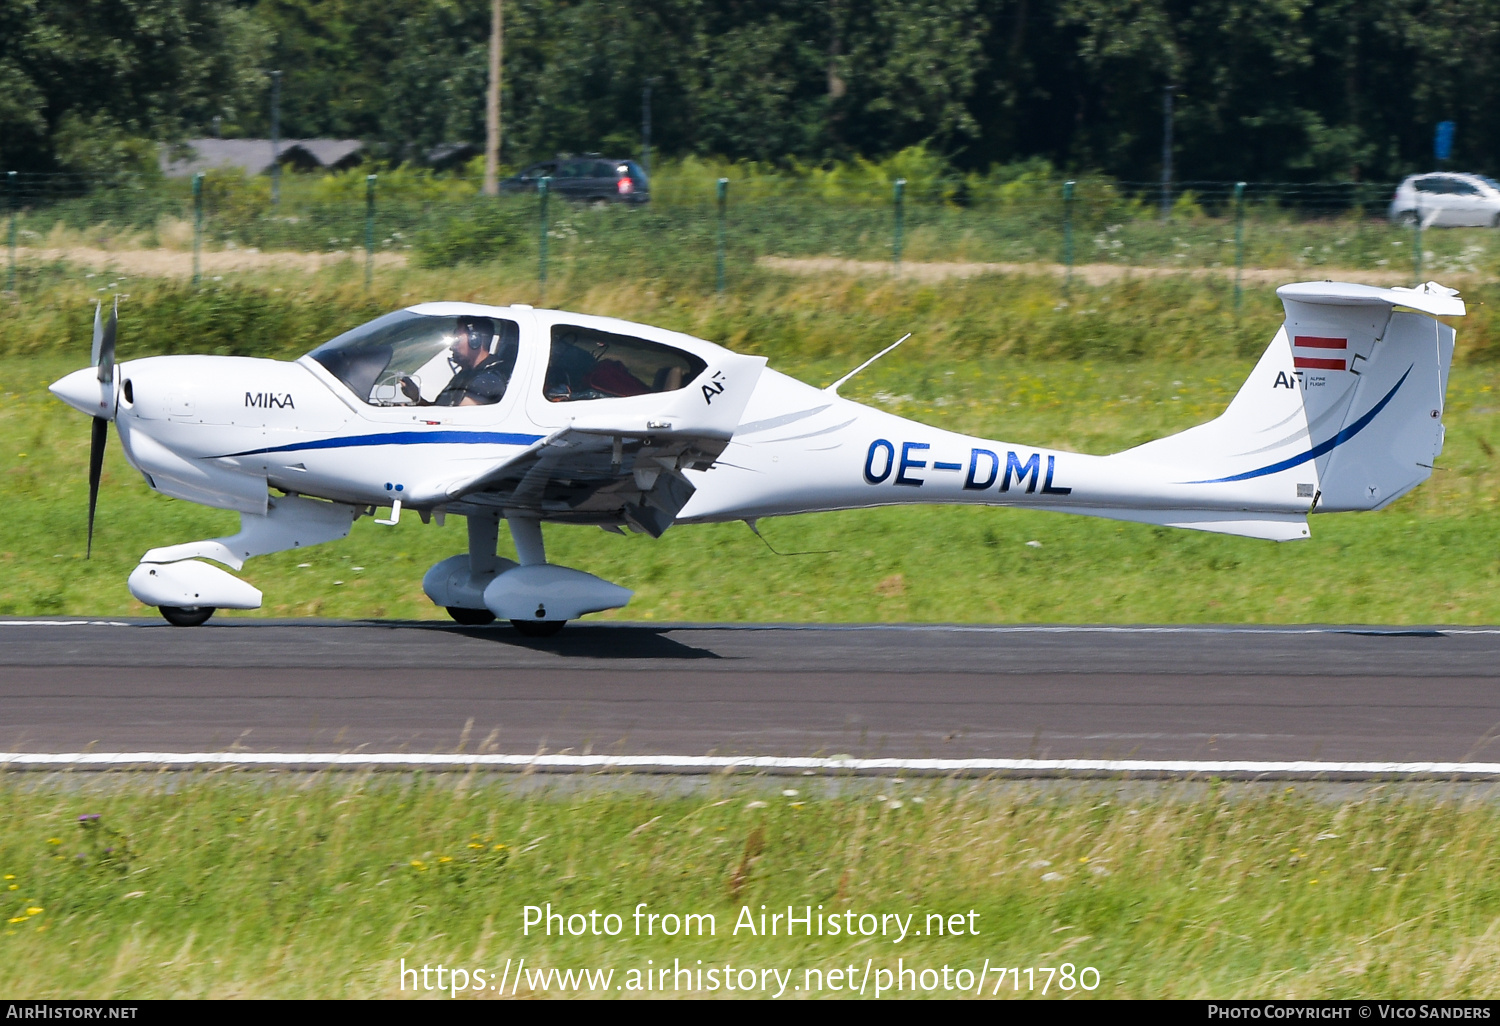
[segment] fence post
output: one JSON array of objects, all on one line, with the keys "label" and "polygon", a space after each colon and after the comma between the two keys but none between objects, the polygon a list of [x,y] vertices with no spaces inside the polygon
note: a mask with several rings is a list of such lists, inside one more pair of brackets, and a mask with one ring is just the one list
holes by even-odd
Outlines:
[{"label": "fence post", "polygon": [[366,260],[365,271],[365,284],[367,291],[371,285],[373,269],[375,209],[375,199],[377,174],[367,174],[365,241]]},{"label": "fence post", "polygon": [[200,283],[201,275],[201,246],[203,222],[203,209],[202,186],[204,176],[202,171],[194,174],[192,186],[194,209],[193,256],[193,273],[192,280],[195,287]]},{"label": "fence post", "polygon": [[7,291],[14,294],[16,290],[16,272],[18,233],[17,218],[19,203],[17,171],[9,171],[7,175],[7,195],[9,211],[8,240],[8,250],[9,258]]},{"label": "fence post", "polygon": [[1422,265],[1423,259],[1422,244],[1423,213],[1420,195],[1418,197],[1416,215],[1413,225],[1413,251],[1414,287],[1422,285]]},{"label": "fence post", "polygon": [[272,80],[271,107],[271,202],[273,207],[279,208],[281,167],[279,157],[280,93],[282,74],[280,70],[270,72]]},{"label": "fence post", "polygon": [[894,219],[893,260],[895,268],[899,271],[902,255],[904,219],[904,191],[906,183],[905,179],[899,178],[894,181]]},{"label": "fence post", "polygon": [[1064,247],[1065,279],[1065,292],[1070,290],[1073,273],[1074,259],[1074,242],[1072,218],[1074,197],[1075,181],[1070,180],[1063,182],[1064,218]]},{"label": "fence post", "polygon": [[551,176],[544,176],[538,182],[538,191],[540,202],[539,266],[539,281],[542,294],[544,296],[547,278],[548,232],[548,199],[550,188]]},{"label": "fence post", "polygon": [[725,290],[725,256],[726,232],[727,188],[730,180],[726,178],[718,178],[717,183],[717,207],[718,213],[716,259],[716,291],[721,295]]},{"label": "fence post", "polygon": [[1234,293],[1235,313],[1239,314],[1242,304],[1242,275],[1244,259],[1244,191],[1247,183],[1241,181],[1236,183],[1234,190],[1235,218],[1235,257],[1236,271]]}]

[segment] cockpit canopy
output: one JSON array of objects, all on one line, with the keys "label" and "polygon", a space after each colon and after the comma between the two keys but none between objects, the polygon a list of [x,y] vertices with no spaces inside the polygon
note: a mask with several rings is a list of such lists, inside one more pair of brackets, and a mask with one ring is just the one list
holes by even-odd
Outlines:
[{"label": "cockpit canopy", "polygon": [[519,344],[519,326],[514,320],[478,315],[438,316],[403,310],[384,316],[337,336],[308,354],[367,403],[380,406],[417,405],[482,405],[498,402],[503,396],[516,363]]},{"label": "cockpit canopy", "polygon": [[[507,390],[519,356],[520,330],[517,321],[452,307],[440,314],[409,309],[391,313],[339,335],[308,354],[364,401],[373,406],[436,406],[485,405],[500,402]],[[681,390],[706,369],[706,362],[695,354],[653,340],[576,323],[552,323],[545,369],[540,383],[542,396],[553,403],[639,396]]]}]

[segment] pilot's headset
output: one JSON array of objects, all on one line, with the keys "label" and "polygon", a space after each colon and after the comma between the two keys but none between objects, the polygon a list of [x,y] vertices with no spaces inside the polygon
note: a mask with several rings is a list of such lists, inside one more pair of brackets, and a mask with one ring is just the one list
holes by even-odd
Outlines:
[{"label": "pilot's headset", "polygon": [[458,319],[458,327],[467,329],[470,348],[481,348],[490,354],[494,354],[496,335],[493,323],[488,317],[463,317]]}]

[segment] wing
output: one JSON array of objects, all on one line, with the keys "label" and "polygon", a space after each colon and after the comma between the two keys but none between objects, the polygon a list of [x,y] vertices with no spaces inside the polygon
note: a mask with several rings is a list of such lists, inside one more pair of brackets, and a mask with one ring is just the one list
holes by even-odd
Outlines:
[{"label": "wing", "polygon": [[[668,528],[695,490],[683,473],[684,469],[708,470],[728,444],[765,365],[765,359],[725,353],[685,388],[645,399],[579,401],[579,413],[569,423],[508,460],[446,487],[447,506],[456,512],[486,508],[532,512],[544,520],[628,527],[658,537]],[[628,402],[627,412],[613,412],[617,405]]]}]

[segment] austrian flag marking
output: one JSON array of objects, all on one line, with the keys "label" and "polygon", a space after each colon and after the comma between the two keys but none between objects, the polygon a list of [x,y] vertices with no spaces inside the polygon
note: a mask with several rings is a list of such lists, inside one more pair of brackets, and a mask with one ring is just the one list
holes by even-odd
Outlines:
[{"label": "austrian flag marking", "polygon": [[1347,350],[1348,340],[1344,338],[1294,335],[1294,366],[1300,369],[1347,370],[1347,362],[1343,355],[1343,351]]}]

